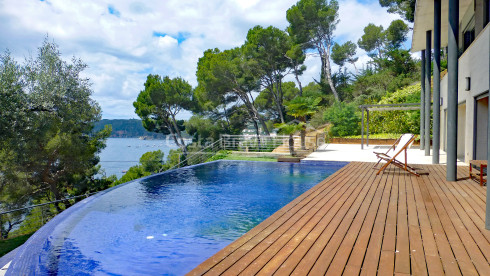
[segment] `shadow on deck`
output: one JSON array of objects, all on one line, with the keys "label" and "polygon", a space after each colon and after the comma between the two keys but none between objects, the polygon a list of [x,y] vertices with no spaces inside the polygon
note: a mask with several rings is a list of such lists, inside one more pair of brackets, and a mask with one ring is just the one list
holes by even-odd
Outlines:
[{"label": "shadow on deck", "polygon": [[390,166],[384,174],[377,176],[372,163],[352,162],[287,205],[257,226],[191,271],[190,275],[245,274],[291,274],[306,275],[372,274],[389,275],[397,274],[434,275],[450,274],[461,275],[490,275],[490,231],[484,229],[486,188],[467,178],[467,167],[458,167],[459,182],[447,182],[445,167],[440,165],[418,165],[426,174],[416,177]]}]

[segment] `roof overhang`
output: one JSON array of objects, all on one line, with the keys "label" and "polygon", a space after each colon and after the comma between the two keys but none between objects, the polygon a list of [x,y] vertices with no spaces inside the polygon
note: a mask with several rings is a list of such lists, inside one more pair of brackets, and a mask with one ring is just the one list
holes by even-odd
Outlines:
[{"label": "roof overhang", "polygon": [[[426,31],[431,30],[433,31],[434,25],[434,0],[416,0],[415,17],[413,30],[411,52],[417,52],[426,49]],[[441,47],[447,47],[448,29],[448,0],[441,0]],[[466,11],[473,2],[473,0],[459,0],[459,22],[461,22]]]}]

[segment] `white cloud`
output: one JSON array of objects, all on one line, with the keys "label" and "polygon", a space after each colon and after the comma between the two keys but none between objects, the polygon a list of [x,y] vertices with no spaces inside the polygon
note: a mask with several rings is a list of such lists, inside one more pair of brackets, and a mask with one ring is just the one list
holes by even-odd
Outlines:
[{"label": "white cloud", "polygon": [[[147,1],[125,0],[116,1],[100,0],[71,1],[59,0],[35,1],[31,0],[18,0],[14,1],[0,1],[0,45],[9,49],[19,61],[35,52],[46,34],[58,44],[64,57],[76,56],[82,58],[90,67],[83,73],[92,80],[94,93],[93,97],[102,106],[104,118],[136,118],[132,104],[141,90],[148,73],[173,76],[181,76],[193,85],[197,85],[195,74],[197,61],[205,50],[211,48],[227,49],[241,45],[244,41],[248,30],[256,25],[273,26],[283,29],[287,28],[286,12],[297,0],[245,0],[221,1],[215,0],[201,1],[189,0]],[[390,21],[398,17],[387,13],[379,5],[377,0],[367,3],[360,3],[353,0],[340,1],[339,22],[336,32],[336,38],[340,43],[348,40],[357,41],[366,25],[371,22],[387,27]],[[309,57],[306,62],[308,68],[301,80],[306,84],[319,76],[320,64],[318,57]],[[358,63],[366,62],[366,53],[362,53]]]},{"label": "white cloud", "polygon": [[177,46],[178,44],[178,40],[168,35],[164,35],[166,36],[160,37],[158,39],[158,46],[165,49],[169,48],[173,48]]}]

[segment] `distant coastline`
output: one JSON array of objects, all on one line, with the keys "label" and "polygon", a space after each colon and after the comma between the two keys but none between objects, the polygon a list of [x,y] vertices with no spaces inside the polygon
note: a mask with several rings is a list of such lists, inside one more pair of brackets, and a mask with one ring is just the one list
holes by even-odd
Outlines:
[{"label": "distant coastline", "polygon": [[107,125],[112,125],[112,132],[110,136],[112,138],[139,138],[142,140],[147,140],[164,139],[167,137],[160,133],[148,132],[143,126],[141,120],[135,119],[104,119],[94,124],[94,132],[100,131]]}]

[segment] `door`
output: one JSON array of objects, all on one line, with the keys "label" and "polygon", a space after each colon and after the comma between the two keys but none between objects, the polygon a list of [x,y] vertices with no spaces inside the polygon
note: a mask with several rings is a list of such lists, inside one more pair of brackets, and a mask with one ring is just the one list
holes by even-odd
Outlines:
[{"label": "door", "polygon": [[488,96],[478,99],[476,99],[475,118],[474,123],[475,121],[474,149],[474,153],[473,157],[477,160],[483,160],[487,159],[487,146],[488,148],[487,139],[488,117],[488,110],[489,100]]}]

